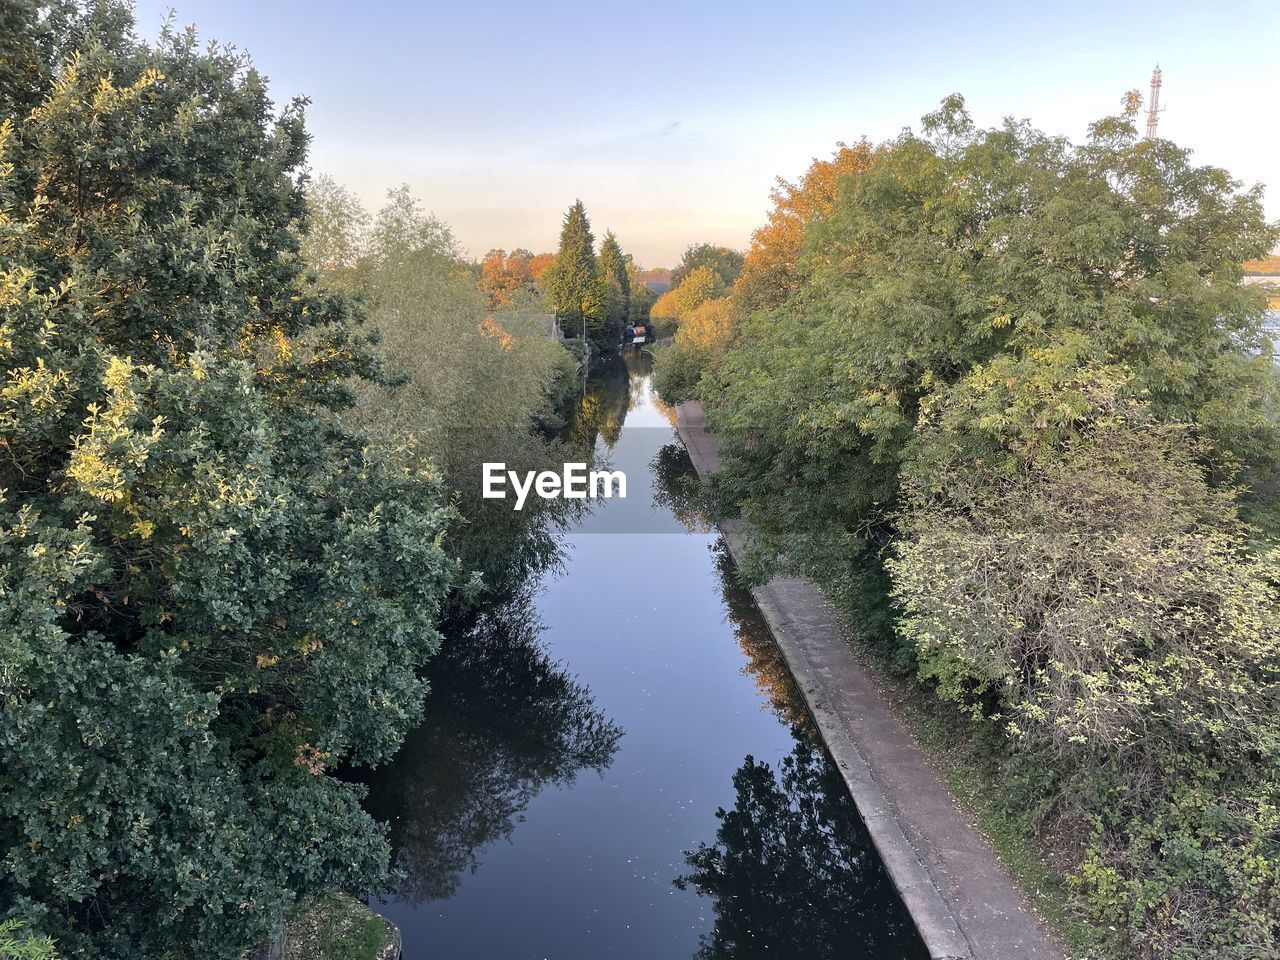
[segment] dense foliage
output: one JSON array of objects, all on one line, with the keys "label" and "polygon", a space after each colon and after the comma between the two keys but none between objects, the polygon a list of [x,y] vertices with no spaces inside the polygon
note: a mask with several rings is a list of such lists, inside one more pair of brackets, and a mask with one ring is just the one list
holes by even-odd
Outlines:
[{"label": "dense foliage", "polygon": [[33,935],[27,930],[24,922],[16,918],[0,921],[0,960],[56,960],[57,956],[56,946],[50,938]]},{"label": "dense foliage", "polygon": [[678,264],[672,272],[671,283],[673,288],[681,284],[695,271],[705,268],[711,270],[725,287],[732,287],[743,269],[744,258],[742,253],[734,249],[709,243],[693,244],[685,250]]},{"label": "dense foliage", "polygon": [[583,203],[579,200],[574,203],[565,214],[557,253],[544,278],[544,286],[567,335],[577,335],[581,330],[593,342],[600,346],[611,347],[617,344],[621,330],[611,329],[609,285],[599,266],[594,248],[594,236]]},{"label": "dense foliage", "polygon": [[542,261],[528,250],[517,248],[508,253],[502,249],[489,250],[480,265],[480,274],[476,283],[477,289],[484,294],[489,305],[494,308],[511,307],[539,307],[543,297],[537,287],[535,269],[542,262],[549,262],[550,255],[541,255]]},{"label": "dense foliage", "polygon": [[257,72],[231,49],[201,47],[193,34],[166,32],[154,47],[136,40],[126,6],[106,2],[89,9],[31,1],[3,5],[5,59],[0,75],[0,355],[6,372],[0,394],[0,833],[5,915],[20,915],[70,957],[230,956],[273,929],[282,911],[301,894],[333,885],[365,890],[382,876],[388,853],[382,829],[359,808],[360,790],[328,775],[338,762],[367,763],[388,757],[421,709],[425,687],[416,670],[439,643],[433,622],[456,571],[440,540],[452,517],[435,474],[407,449],[374,443],[340,417],[355,400],[351,384],[379,379],[378,365],[345,297],[303,281],[299,249],[305,211],[302,170],[307,142],[299,102],[276,111]]},{"label": "dense foliage", "polygon": [[[660,348],[654,376],[655,387],[669,402],[676,403],[692,398],[701,378],[719,366],[729,339],[732,319],[737,308],[725,272],[718,272],[712,262],[683,272],[679,284],[656,299],[650,310],[658,337],[671,339]],[[713,255],[740,268],[742,257],[734,251],[703,244],[689,247],[681,266],[700,259],[711,260]]]},{"label": "dense foliage", "polygon": [[1266,956],[1279,949],[1280,651],[1273,471],[1280,453],[1278,377],[1262,320],[1265,299],[1241,283],[1242,263],[1271,249],[1278,232],[1262,218],[1260,196],[1168,141],[1137,139],[1133,95],[1123,115],[1099,121],[1081,146],[1011,121],[992,131],[974,128],[957,97],[890,145],[844,148],[830,167],[816,165],[798,190],[779,190],[769,230],[760,233],[714,349],[675,351],[660,361],[659,377],[676,395],[696,389],[721,439],[720,497],[754,521],[754,576],[785,568],[813,574],[936,691],[1003,729],[1010,756],[1011,802],[1036,808],[1097,921],[1118,928],[1128,950],[1154,956]]},{"label": "dense foliage", "polygon": [[841,177],[864,172],[874,160],[875,151],[865,139],[852,146],[840,143],[830,160],[815,160],[797,184],[779,177],[770,198],[773,204],[766,224],[754,232],[739,275],[733,285],[734,299],[738,309],[745,312],[779,306],[802,287],[802,250],[805,232],[813,221],[829,212],[837,197]]},{"label": "dense foliage", "polygon": [[[568,501],[535,499],[519,514],[502,500],[483,500],[480,480],[483,462],[506,462],[511,470],[540,470],[567,459],[579,459],[548,439],[548,430],[573,367],[571,356],[551,335],[548,313],[525,305],[538,298],[520,287],[478,288],[448,225],[428,213],[405,186],[391,191],[383,208],[371,218],[348,191],[323,178],[312,185],[308,196],[312,225],[341,224],[320,232],[327,242],[319,244],[314,226],[304,248],[323,286],[351,290],[363,297],[370,326],[377,330],[393,379],[407,382],[363,385],[349,418],[393,446],[412,442],[418,453],[439,466],[447,492],[467,521],[454,531],[453,544],[466,572],[480,575],[491,592],[509,588],[556,556],[558,528]],[[515,250],[505,262],[528,266],[532,259]],[[494,296],[501,291],[501,307],[494,309]]]},{"label": "dense foliage", "polygon": [[599,268],[608,289],[609,300],[607,326],[610,331],[616,331],[620,334],[628,321],[630,313],[631,279],[628,268],[629,262],[613,232],[609,230],[602,242],[599,258]]},{"label": "dense foliage", "polygon": [[802,257],[805,230],[818,218],[827,214],[835,201],[842,176],[867,171],[877,153],[864,139],[853,147],[841,143],[830,160],[815,160],[797,184],[779,178],[771,195],[773,206],[766,224],[753,233],[751,245],[745,256],[704,243],[688,247],[680,266],[680,286],[657,299],[653,312],[663,325],[663,334],[674,328],[671,345],[658,353],[654,384],[671,403],[692,399],[703,376],[717,379],[734,327],[733,318],[781,306],[790,297],[804,297],[810,264],[817,259]]},{"label": "dense foliage", "polygon": [[[889,563],[902,609],[901,634],[913,643],[921,674],[939,693],[1002,725],[1017,752],[1009,769],[1028,777],[1047,830],[1068,842],[1079,867],[1074,877],[1102,921],[1124,925],[1144,952],[1160,956],[1264,956],[1277,949],[1280,782],[1280,549],[1260,542],[1239,518],[1233,491],[1209,486],[1199,456],[1203,448],[1186,424],[1161,424],[1140,405],[1115,401],[1113,383],[1081,381],[1095,408],[1082,414],[1061,442],[1029,452],[1015,473],[961,460],[907,479],[897,556]],[[945,418],[920,430],[926,447],[957,445]]]},{"label": "dense foliage", "polygon": [[701,377],[719,364],[730,335],[735,304],[733,298],[726,297],[705,300],[686,312],[678,321],[672,343],[660,351],[654,377],[655,388],[670,402],[681,402],[694,396]]},{"label": "dense foliage", "polygon": [[704,265],[692,271],[677,285],[657,298],[650,312],[653,319],[671,321],[675,326],[703,303],[726,296],[729,290],[728,286],[714,269]]}]

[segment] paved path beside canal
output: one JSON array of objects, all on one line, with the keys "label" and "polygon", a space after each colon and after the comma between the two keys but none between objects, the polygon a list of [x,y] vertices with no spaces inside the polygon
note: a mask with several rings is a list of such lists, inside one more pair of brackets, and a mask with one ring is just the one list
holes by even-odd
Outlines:
[{"label": "paved path beside canal", "polygon": [[[874,676],[846,640],[836,614],[819,590],[807,579],[779,577],[752,592],[865,821],[885,865],[933,957],[981,960],[1061,960],[1066,954],[1021,896],[990,844],[958,806],[876,684]],[[716,438],[704,430],[702,406],[691,402],[678,407],[678,431],[700,475],[716,470],[719,463]],[[740,563],[746,525],[741,521],[727,521],[720,525],[732,554]]]}]

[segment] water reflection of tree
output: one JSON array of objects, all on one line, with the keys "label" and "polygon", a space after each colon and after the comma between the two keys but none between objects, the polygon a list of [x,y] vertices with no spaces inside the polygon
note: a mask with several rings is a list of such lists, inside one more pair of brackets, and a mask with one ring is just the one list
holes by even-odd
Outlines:
[{"label": "water reflection of tree", "polygon": [[887,879],[837,771],[804,730],[796,729],[796,745],[777,770],[748,756],[732,779],[737,797],[733,810],[719,809],[715,844],[704,844],[685,856],[691,872],[675,881],[681,889],[691,886],[714,901],[715,921],[711,933],[704,936],[695,960],[747,960],[751,958],[912,958],[928,956]]},{"label": "water reflection of tree", "polygon": [[529,803],[545,786],[571,783],[582,770],[602,771],[610,764],[622,731],[599,712],[588,689],[551,661],[538,640],[542,629],[531,604],[523,600],[487,616],[464,635],[450,638],[433,664],[432,689],[423,723],[410,737],[394,762],[374,777],[368,803],[371,813],[389,823],[397,868],[404,873],[396,898],[413,903],[447,898],[455,892],[463,874],[477,870],[486,847],[509,836]]},{"label": "water reflection of tree", "polygon": [[794,727],[812,730],[812,723],[806,707],[780,651],[750,592],[741,582],[725,542],[721,539],[715,543],[716,564],[729,622],[732,626],[735,638],[746,659],[742,673],[753,678],[758,689],[780,720]]},{"label": "water reflection of tree", "polygon": [[748,756],[733,778],[736,800],[733,810],[718,809],[716,840],[685,855],[690,872],[675,881],[682,889],[691,887],[714,901],[715,924],[703,940],[695,960],[774,958],[916,958],[927,954],[885,874],[841,776],[823,751],[801,695],[749,591],[741,583],[722,539],[714,546],[729,621],[747,661],[745,668],[779,719],[791,727],[796,745],[777,770]]},{"label": "water reflection of tree", "polygon": [[656,508],[666,508],[690,532],[709,532],[712,527],[702,503],[700,483],[689,456],[682,443],[674,442],[663,446],[650,463],[653,476],[653,501]]},{"label": "water reflection of tree", "polygon": [[639,348],[632,347],[623,349],[619,354],[627,374],[629,389],[629,407],[641,407],[645,402],[647,393],[652,400],[657,395],[652,391],[649,376],[652,371],[652,357]]},{"label": "water reflection of tree", "polygon": [[592,361],[589,365],[586,382],[580,386],[577,394],[571,397],[563,435],[573,443],[589,451],[593,449],[599,437],[610,450],[617,442],[630,405],[631,392],[627,362],[620,355],[612,354]]},{"label": "water reflection of tree", "polygon": [[678,415],[676,407],[666,402],[658,393],[658,392],[650,387],[650,399],[654,406],[665,419],[670,423],[672,427],[678,427]]}]

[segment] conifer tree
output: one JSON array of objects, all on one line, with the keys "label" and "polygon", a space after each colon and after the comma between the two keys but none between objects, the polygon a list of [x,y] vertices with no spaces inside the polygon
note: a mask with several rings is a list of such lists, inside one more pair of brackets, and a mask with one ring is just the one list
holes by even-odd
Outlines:
[{"label": "conifer tree", "polygon": [[600,270],[608,289],[608,305],[607,324],[610,335],[620,335],[628,320],[630,300],[630,279],[628,269],[628,258],[623,252],[613,232],[608,231],[602,244],[599,260]]},{"label": "conifer tree", "polygon": [[594,239],[584,205],[577,199],[565,215],[556,259],[547,271],[546,286],[565,332],[570,335],[585,329],[589,337],[598,343],[604,343],[608,310],[608,289],[601,275],[594,250]]}]

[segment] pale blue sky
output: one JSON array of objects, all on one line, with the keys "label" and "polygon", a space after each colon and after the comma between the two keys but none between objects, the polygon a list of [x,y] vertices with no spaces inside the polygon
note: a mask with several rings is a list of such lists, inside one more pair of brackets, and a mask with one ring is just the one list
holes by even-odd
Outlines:
[{"label": "pale blue sky", "polygon": [[584,200],[598,237],[609,227],[644,265],[671,265],[689,242],[710,241],[743,247],[764,217],[774,176],[796,177],[840,140],[891,138],[951,92],[962,92],[980,124],[1024,116],[1043,129],[1081,139],[1090,120],[1115,111],[1125,89],[1146,87],[1157,60],[1164,70],[1162,134],[1194,149],[1200,161],[1224,166],[1243,181],[1269,183],[1268,216],[1280,219],[1280,2],[1059,3],[664,3],[353,3],[322,0],[137,0],[139,28],[152,37],[172,4],[180,24],[195,22],[204,37],[232,42],[250,52],[278,100],[296,94],[309,95],[313,171],[332,174],[375,208],[388,188],[406,181],[475,257],[492,247],[553,249],[563,211],[577,196]]}]

